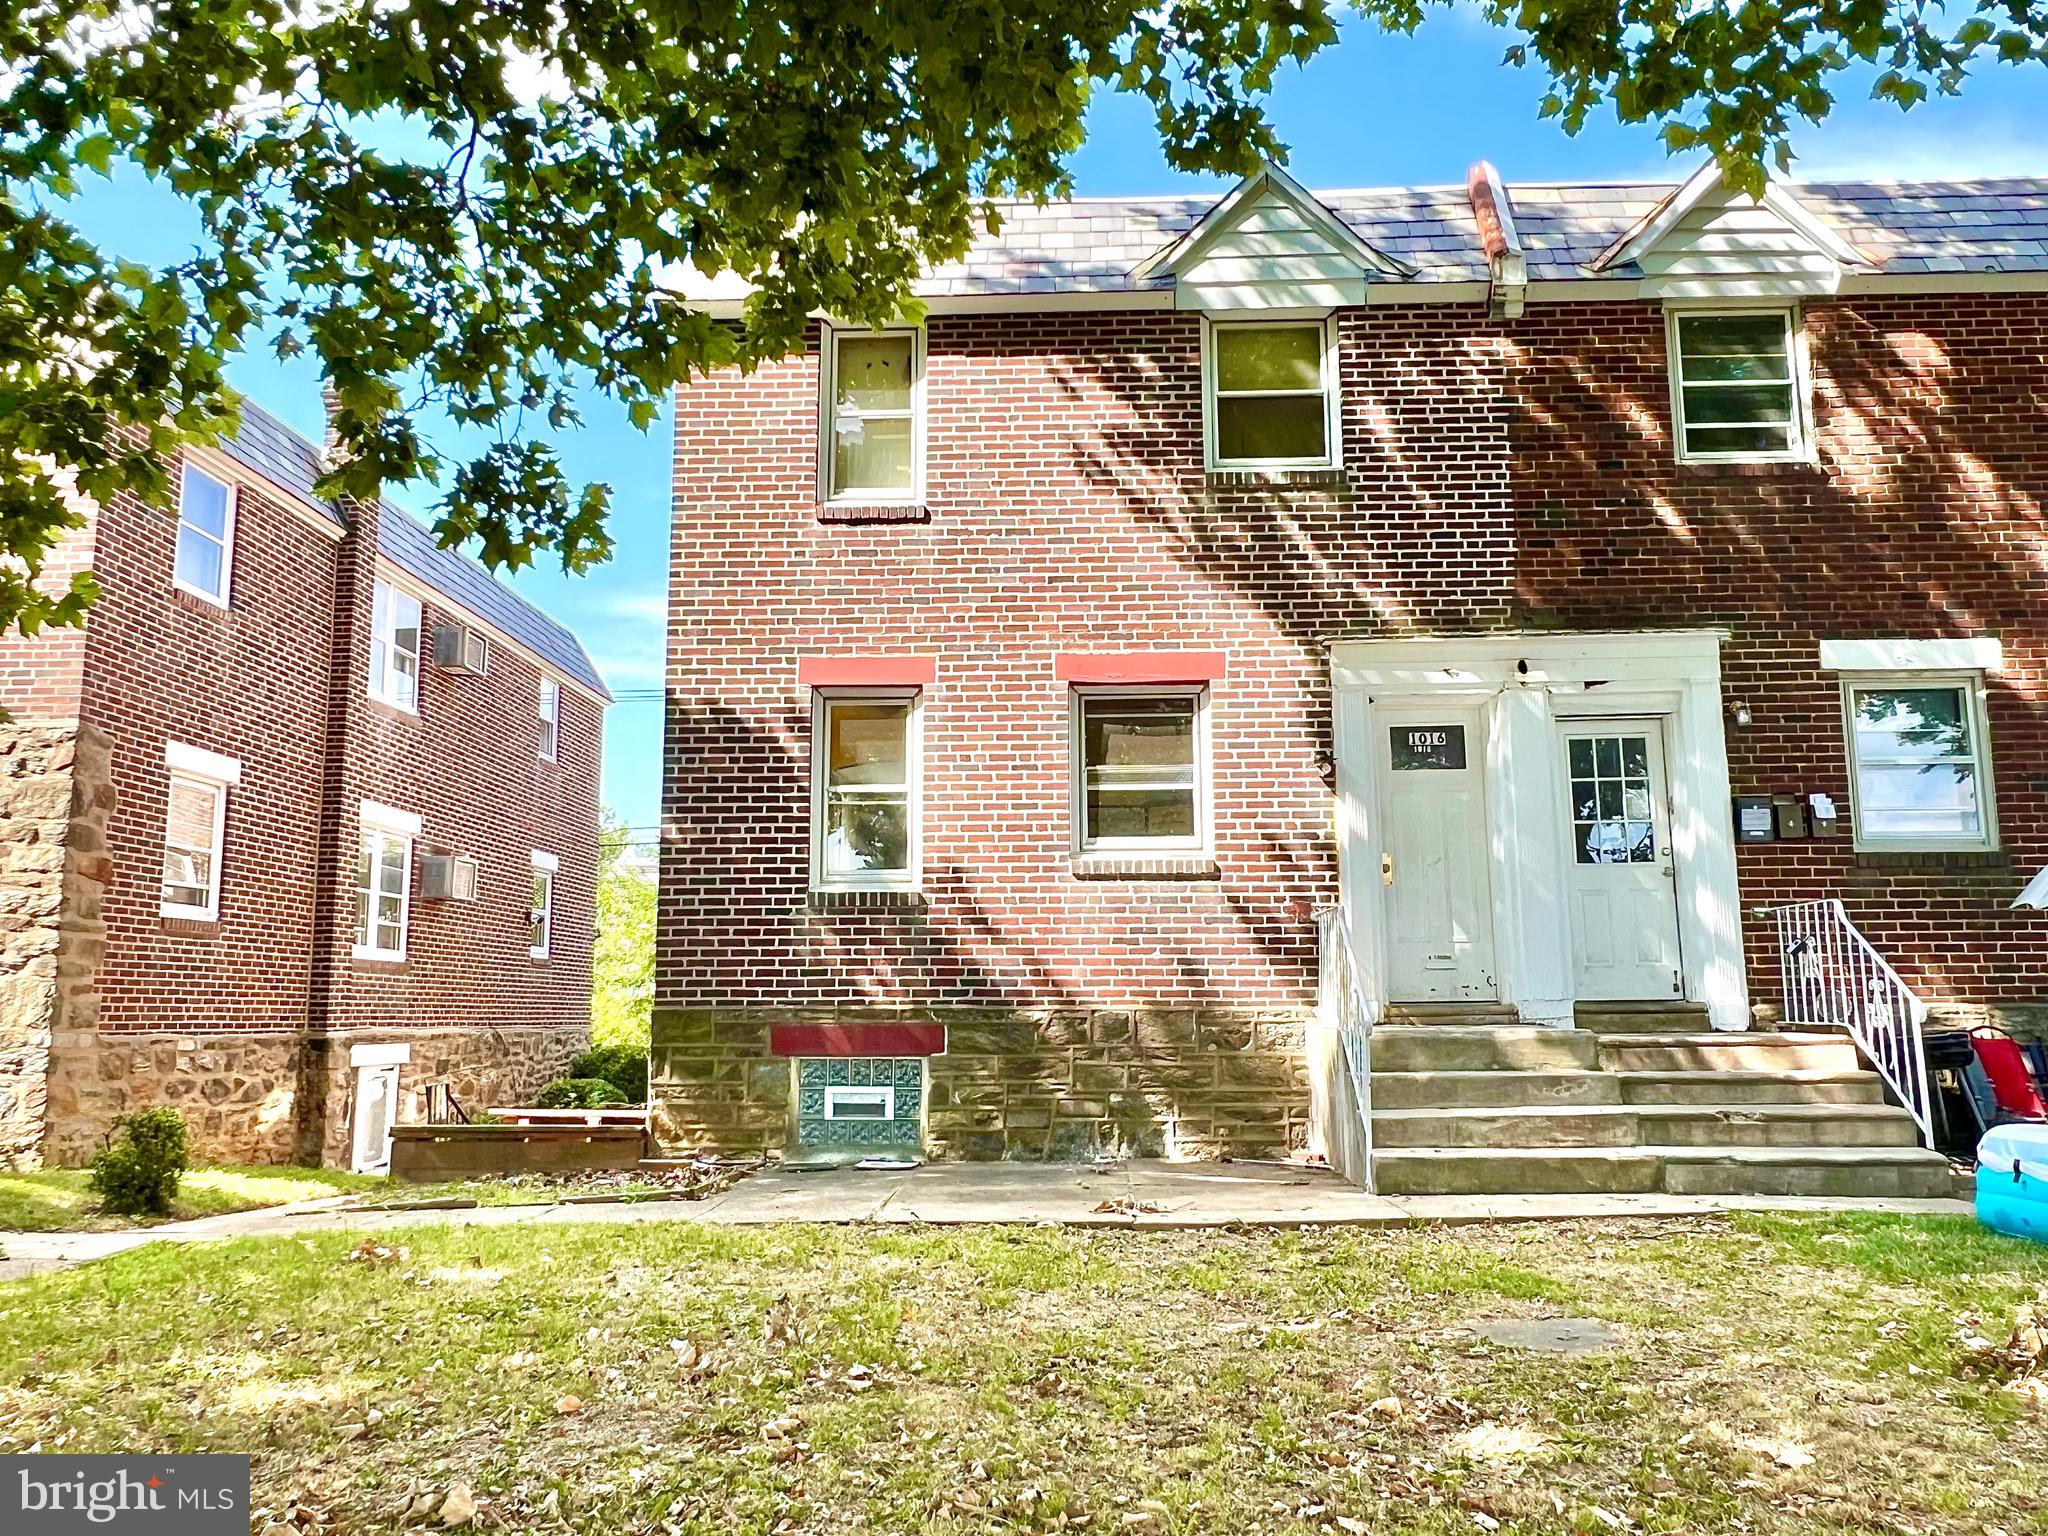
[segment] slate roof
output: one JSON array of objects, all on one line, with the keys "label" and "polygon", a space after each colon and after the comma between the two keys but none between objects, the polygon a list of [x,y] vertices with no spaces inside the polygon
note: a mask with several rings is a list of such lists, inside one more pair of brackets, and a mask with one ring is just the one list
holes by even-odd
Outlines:
[{"label": "slate roof", "polygon": [[[613,696],[575,634],[502,583],[476,561],[438,545],[428,527],[387,499],[380,506],[378,550],[395,566],[479,616],[609,702]],[[244,399],[238,433],[217,446],[223,452],[339,526],[346,526],[339,508],[313,491],[321,470],[320,448],[254,402]]]},{"label": "slate roof", "polygon": [[[1970,181],[1788,184],[1787,190],[1856,246],[1878,259],[1878,271],[1890,273],[2048,272],[2048,179]],[[963,261],[938,267],[918,286],[925,296],[983,296],[1132,291],[1171,285],[1168,277],[1143,285],[1127,276],[1140,262],[1199,222],[1222,195],[1198,194],[1165,197],[1079,200],[1047,205],[1001,204],[1004,226],[999,236],[982,236]],[[1616,275],[1588,270],[1597,256],[1677,188],[1675,183],[1511,184],[1507,188],[1531,281],[1567,281]],[[1314,195],[1369,243],[1416,269],[1416,282],[1481,282],[1488,275],[1467,193],[1462,186],[1317,191]]]}]

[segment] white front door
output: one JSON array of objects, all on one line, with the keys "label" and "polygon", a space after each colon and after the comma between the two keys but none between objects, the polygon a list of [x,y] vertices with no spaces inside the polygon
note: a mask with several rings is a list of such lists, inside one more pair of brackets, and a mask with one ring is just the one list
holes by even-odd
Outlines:
[{"label": "white front door", "polygon": [[1568,793],[1566,812],[1572,861],[1567,879],[1576,997],[1588,1000],[1666,1000],[1682,995],[1675,869],[1669,834],[1669,808],[1661,720],[1568,721],[1561,727]]},{"label": "white front door", "polygon": [[367,1173],[380,1173],[389,1170],[391,1154],[391,1126],[396,1121],[400,1068],[396,1065],[367,1065],[356,1068],[356,1088],[354,1106],[353,1171]]},{"label": "white front door", "polygon": [[1380,716],[1378,725],[1383,837],[1379,876],[1386,883],[1390,999],[1399,1002],[1496,1001],[1499,995],[1494,969],[1491,893],[1479,716],[1456,711]]}]

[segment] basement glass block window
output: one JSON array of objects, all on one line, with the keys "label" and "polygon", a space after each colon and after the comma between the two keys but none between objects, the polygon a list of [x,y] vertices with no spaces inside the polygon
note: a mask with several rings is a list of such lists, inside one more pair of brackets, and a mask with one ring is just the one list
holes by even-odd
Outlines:
[{"label": "basement glass block window", "polygon": [[1858,847],[1940,851],[1986,849],[1994,846],[1980,680],[1973,678],[1931,678],[1918,675],[1903,681],[1852,680],[1846,684],[1853,777],[1855,834]]},{"label": "basement glass block window", "polygon": [[829,378],[825,436],[829,499],[859,501],[909,501],[918,493],[920,440],[917,333],[905,331],[880,334],[844,334],[828,330],[826,346]]},{"label": "basement glass block window", "polygon": [[1216,466],[1328,466],[1331,462],[1328,332],[1323,322],[1298,324],[1214,325],[1210,327],[1210,460]]},{"label": "basement glass block window", "polygon": [[1804,451],[1793,311],[1787,310],[1708,314],[1675,313],[1671,329],[1682,457],[1691,460],[1783,459],[1800,456]]},{"label": "basement glass block window", "polygon": [[1201,790],[1200,693],[1188,691],[1168,694],[1081,694],[1079,699],[1081,850],[1198,851],[1203,845]]},{"label": "basement glass block window", "polygon": [[916,702],[914,697],[820,697],[815,772],[818,783],[814,829],[814,883],[823,888],[908,889],[915,886],[916,802]]}]

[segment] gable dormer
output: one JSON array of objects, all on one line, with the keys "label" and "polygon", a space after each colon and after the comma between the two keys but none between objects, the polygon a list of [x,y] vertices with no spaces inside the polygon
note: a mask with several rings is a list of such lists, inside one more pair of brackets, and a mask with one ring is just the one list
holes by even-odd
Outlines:
[{"label": "gable dormer", "polygon": [[1134,269],[1131,276],[1140,281],[1173,280],[1176,308],[1220,312],[1275,310],[1321,310],[1364,303],[1371,280],[1412,276],[1408,268],[1363,240],[1349,225],[1277,167],[1269,164],[1248,178],[1207,213],[1199,223]]},{"label": "gable dormer", "polygon": [[1617,273],[1631,266],[1641,273],[1644,295],[1664,299],[1722,299],[1802,297],[1834,293],[1847,273],[1868,270],[1876,263],[1803,205],[1788,185],[1772,177],[1760,198],[1727,187],[1718,163],[1710,161],[1591,263],[1593,273]]}]

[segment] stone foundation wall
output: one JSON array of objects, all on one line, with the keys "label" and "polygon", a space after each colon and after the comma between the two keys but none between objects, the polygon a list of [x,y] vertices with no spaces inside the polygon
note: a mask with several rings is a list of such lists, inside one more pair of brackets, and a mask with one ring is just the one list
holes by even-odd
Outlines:
[{"label": "stone foundation wall", "polygon": [[1983,1027],[2000,1029],[2017,1040],[2048,1042],[2048,1003],[1989,1005],[1943,1004],[1933,1006],[1926,1026],[1928,1030],[1966,1030]]},{"label": "stone foundation wall", "polygon": [[160,1104],[176,1107],[187,1120],[194,1162],[247,1163],[315,1162],[347,1166],[353,1081],[348,1050],[353,1043],[404,1041],[412,1044],[412,1061],[401,1069],[401,1121],[424,1119],[424,1091],[429,1084],[446,1082],[472,1115],[495,1103],[529,1101],[543,1084],[563,1074],[571,1057],[587,1045],[587,1029],[430,1030],[365,1030],[316,1038],[296,1032],[119,1032],[58,1034],[51,1055],[49,1132],[44,1153],[53,1162],[72,1167],[85,1163],[118,1117]]},{"label": "stone foundation wall", "polygon": [[926,1148],[935,1158],[1083,1160],[1103,1151],[1194,1160],[1231,1156],[1279,1156],[1306,1143],[1309,1105],[1305,1044],[1309,1014],[1291,1010],[1105,1008],[1040,1010],[954,1009],[803,1014],[784,1009],[659,1009],[653,1018],[651,1128],[658,1146],[671,1155],[701,1148],[731,1154],[780,1153],[789,1140],[791,1074],[788,1061],[768,1054],[770,1024],[937,1022],[947,1026],[947,1053],[930,1058]]},{"label": "stone foundation wall", "polygon": [[48,1059],[57,1004],[60,928],[66,833],[70,819],[76,722],[32,725],[0,724],[0,1171],[32,1168],[38,1161],[45,1116]]}]

